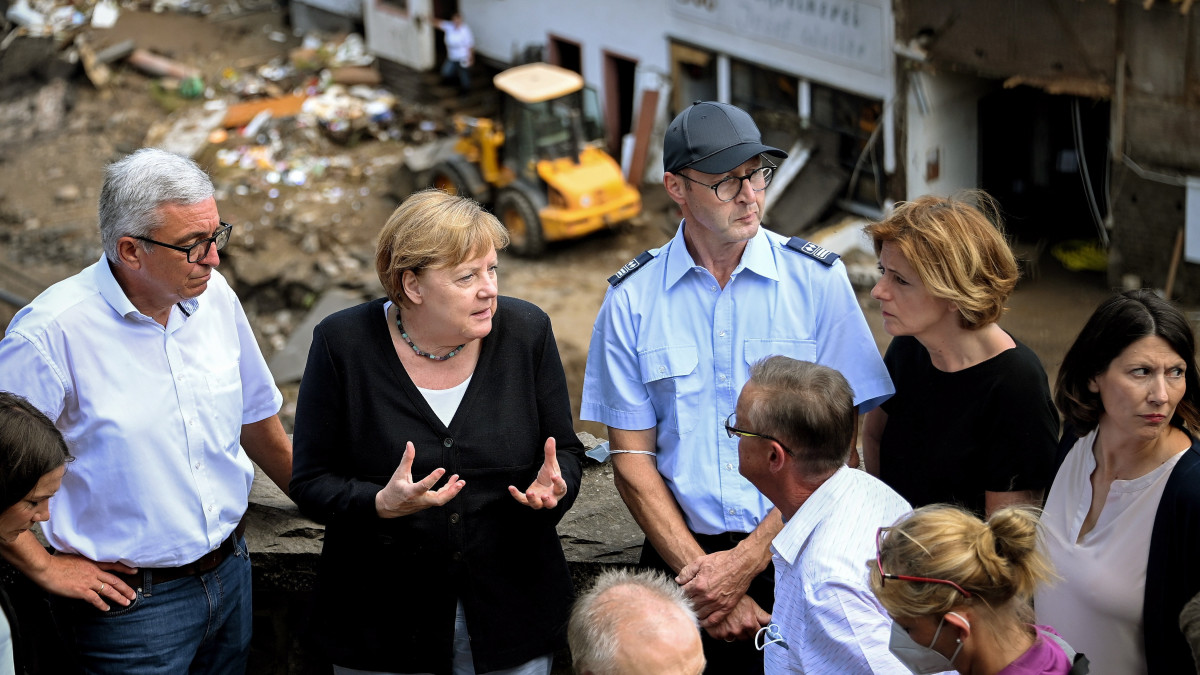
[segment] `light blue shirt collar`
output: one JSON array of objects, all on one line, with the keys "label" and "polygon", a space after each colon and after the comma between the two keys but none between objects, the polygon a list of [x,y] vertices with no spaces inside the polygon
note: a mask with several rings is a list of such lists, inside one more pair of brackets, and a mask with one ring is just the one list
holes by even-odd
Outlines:
[{"label": "light blue shirt collar", "polygon": [[[735,276],[744,269],[774,281],[779,281],[780,277],[770,239],[761,225],[756,234],[748,241],[740,262],[733,272]],[[665,275],[666,286],[669,288],[679,281],[686,273],[699,266],[688,251],[684,237],[685,220],[681,220],[680,225],[668,248],[666,263],[667,267]]]}]

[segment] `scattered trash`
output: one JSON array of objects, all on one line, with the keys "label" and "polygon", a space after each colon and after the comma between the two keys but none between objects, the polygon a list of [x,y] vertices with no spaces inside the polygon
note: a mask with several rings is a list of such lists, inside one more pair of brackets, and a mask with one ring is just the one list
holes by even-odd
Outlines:
[{"label": "scattered trash", "polygon": [[203,96],[205,92],[205,86],[202,78],[198,76],[190,76],[183,79],[179,86],[179,92],[182,97],[191,99]]},{"label": "scattered trash", "polygon": [[204,106],[189,106],[172,115],[165,120],[152,126],[148,132],[143,144],[152,147],[158,147],[190,157],[195,157],[206,147],[214,130],[219,129],[226,112],[225,103],[218,101],[214,101]]},{"label": "scattered trash", "polygon": [[379,71],[371,66],[342,66],[329,69],[330,79],[333,83],[348,85],[379,85],[382,81],[382,77]]},{"label": "scattered trash", "polygon": [[1058,243],[1051,247],[1051,254],[1062,263],[1064,267],[1071,271],[1098,271],[1102,272],[1107,270],[1108,256],[1107,251],[1095,240],[1071,240]]},{"label": "scattered trash", "polygon": [[269,111],[271,117],[285,117],[297,114],[308,97],[304,94],[288,94],[277,98],[253,100],[233,105],[229,109],[223,122],[223,126],[227,128],[241,127],[250,123],[260,112]]},{"label": "scattered trash", "polygon": [[115,0],[102,0],[93,7],[90,25],[94,28],[105,29],[112,28],[116,23],[119,16],[119,10]]},{"label": "scattered trash", "polygon": [[34,31],[43,28],[47,22],[44,15],[30,6],[27,0],[18,0],[10,5],[6,13],[6,18],[13,23],[17,25]]},{"label": "scattered trash", "polygon": [[167,57],[156,54],[142,48],[135,48],[126,61],[133,66],[151,75],[162,77],[169,77],[181,80],[191,77],[200,77],[201,73],[195,68],[178,62]]},{"label": "scattered trash", "polygon": [[272,119],[274,113],[269,109],[261,109],[242,129],[240,135],[243,137],[252,137],[256,136],[258,132],[268,120]]}]

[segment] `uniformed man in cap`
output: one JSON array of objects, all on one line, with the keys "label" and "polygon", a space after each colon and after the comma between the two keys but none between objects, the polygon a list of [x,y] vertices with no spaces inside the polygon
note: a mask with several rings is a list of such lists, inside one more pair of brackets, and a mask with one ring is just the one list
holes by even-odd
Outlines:
[{"label": "uniformed man in cap", "polygon": [[826,365],[843,373],[852,386],[858,411],[866,413],[895,392],[838,255],[806,241],[782,237],[760,227],[765,194],[784,151],[763,144],[758,128],[746,112],[725,103],[697,102],[678,115],[668,127],[664,144],[664,188],[684,215],[675,237],[661,248],[645,252],[614,276],[594,328],[586,370],[581,417],[607,424],[617,487],[646,536],[641,564],[673,572],[695,604],[706,634],[705,649],[710,672],[761,672],[762,661],[749,640],[768,620],[774,594],[769,544],[783,523],[769,501],[738,473],[738,443],[723,427],[754,362],[775,354]]}]

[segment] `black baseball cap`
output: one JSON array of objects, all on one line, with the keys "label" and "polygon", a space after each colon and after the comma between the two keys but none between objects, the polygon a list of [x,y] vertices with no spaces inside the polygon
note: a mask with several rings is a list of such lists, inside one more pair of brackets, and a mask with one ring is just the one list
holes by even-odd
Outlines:
[{"label": "black baseball cap", "polygon": [[763,153],[782,158],[788,157],[784,151],[762,144],[760,131],[748,113],[734,106],[725,103],[696,101],[676,117],[669,125],[664,140],[664,171],[674,173],[684,168],[692,168],[703,173],[718,174],[728,172],[755,156]]}]

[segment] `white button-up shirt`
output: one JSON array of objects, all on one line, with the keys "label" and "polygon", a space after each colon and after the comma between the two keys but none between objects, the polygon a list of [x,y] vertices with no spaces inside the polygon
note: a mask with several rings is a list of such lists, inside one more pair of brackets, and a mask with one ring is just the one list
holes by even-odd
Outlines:
[{"label": "white button-up shirt", "polygon": [[771,543],[776,580],[775,601],[772,620],[789,647],[771,643],[764,648],[765,673],[852,674],[882,674],[909,675],[909,670],[890,653],[889,644],[892,620],[869,589],[869,562],[875,561],[877,528],[891,525],[911,511],[909,504],[888,486],[864,472],[844,466],[810,496]]},{"label": "white button-up shirt", "polygon": [[733,411],[752,364],[770,355],[782,355],[831,367],[842,373],[853,389],[854,401],[861,412],[870,411],[895,391],[841,261],[829,266],[784,246],[785,239],[762,228],[747,244],[740,262],[725,288],[686,251],[682,224],[676,235],[656,256],[609,290],[596,321],[588,353],[580,417],[624,430],[656,429],[657,467],[682,510],[689,529],[700,534],[752,531],[770,511],[773,505],[738,472],[738,442],[728,437],[722,423]]},{"label": "white button-up shirt", "polygon": [[60,490],[50,501],[51,519],[41,527],[49,543],[57,550],[79,554],[96,561],[117,561],[136,567],[169,567],[190,563],[216,548],[232,532],[245,512],[253,476],[253,464],[239,445],[241,425],[262,420],[279,411],[282,401],[237,298],[215,269],[203,295],[173,307],[165,328],[137,310],[119,286],[105,258],[48,289],[16,315],[0,343],[0,388],[23,396],[55,422],[77,459],[69,465]]}]

